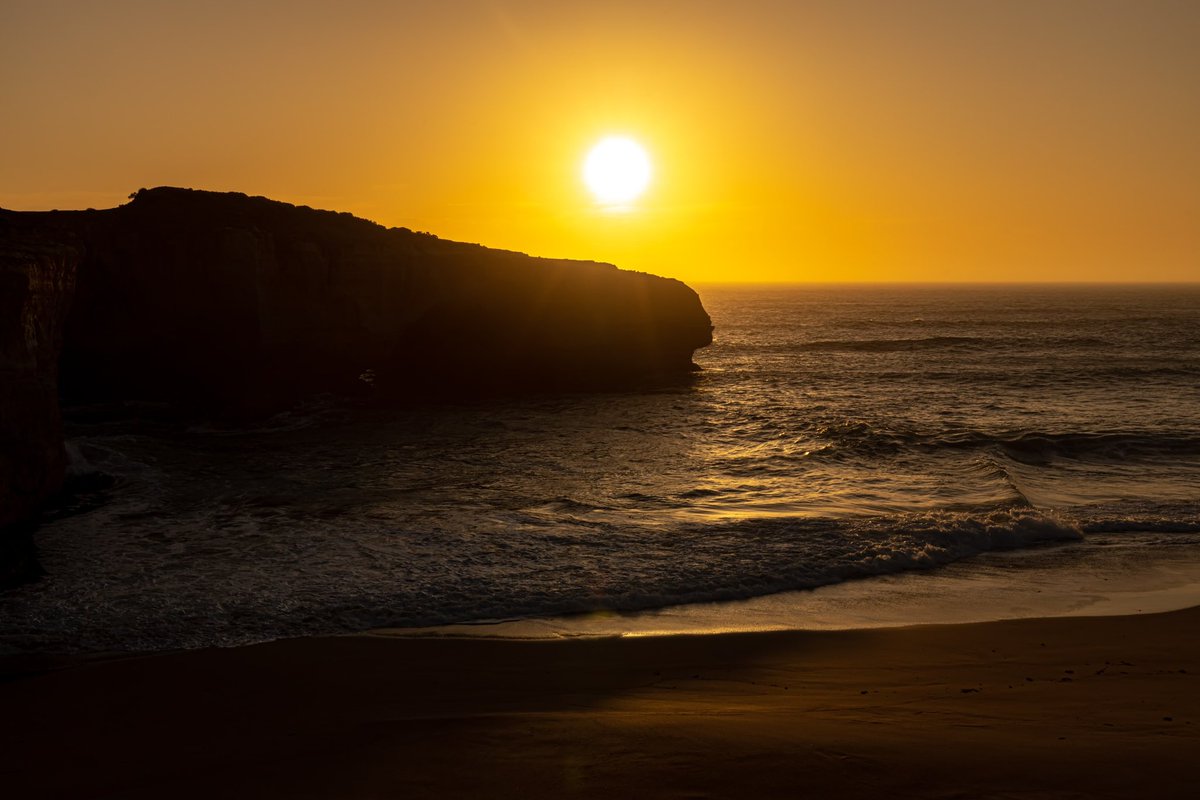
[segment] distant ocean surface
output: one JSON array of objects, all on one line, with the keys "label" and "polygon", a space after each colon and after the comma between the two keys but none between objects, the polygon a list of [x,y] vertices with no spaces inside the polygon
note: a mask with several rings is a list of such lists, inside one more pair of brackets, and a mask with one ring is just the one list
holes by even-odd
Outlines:
[{"label": "distant ocean surface", "polygon": [[246,429],[165,420],[152,409],[72,410],[67,422],[75,475],[109,475],[115,483],[87,494],[36,535],[45,578],[0,596],[0,648],[11,651],[102,651],[231,645],[281,637],[608,611],[631,611],[759,596],[909,571],[936,582],[943,566],[999,550],[1027,550],[1034,561],[1068,549],[1119,547],[1123,560],[1200,555],[1200,286],[770,287],[699,287],[716,327],[714,345],[695,356],[702,369],[691,385],[659,391],[428,403],[400,410],[352,408],[321,400]]}]

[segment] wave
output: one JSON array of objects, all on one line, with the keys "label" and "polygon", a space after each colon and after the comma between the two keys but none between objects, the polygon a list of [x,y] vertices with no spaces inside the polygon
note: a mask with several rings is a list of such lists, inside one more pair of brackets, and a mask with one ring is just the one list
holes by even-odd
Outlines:
[{"label": "wave", "polygon": [[968,430],[953,432],[929,433],[874,425],[862,420],[845,420],[817,426],[811,434],[827,446],[810,448],[812,453],[826,457],[890,455],[901,451],[974,450],[993,451],[1019,463],[1044,464],[1055,458],[1080,459],[1122,460],[1200,455],[1200,435],[1169,431],[1051,432],[1036,431],[1014,432],[991,432]]},{"label": "wave", "polygon": [[[441,603],[441,610],[360,618],[361,627],[424,627],[465,622],[567,615],[607,611],[632,612],[692,603],[738,600],[786,591],[803,590],[868,577],[935,568],[987,552],[1074,543],[1084,538],[1077,524],[1053,513],[1023,507],[979,512],[935,512],[855,519],[793,517],[751,519],[687,524],[653,537],[646,530],[624,535],[614,528],[610,549],[589,548],[591,570],[580,576],[578,563],[571,563],[570,573],[586,579],[578,585],[559,576],[551,583],[535,586],[525,581],[516,587],[491,585],[493,592],[458,603]],[[641,544],[635,561],[621,557],[634,540]],[[557,546],[568,546],[568,540],[558,537]]]},{"label": "wave", "polygon": [[[104,602],[86,590],[48,614],[44,608],[24,620],[12,615],[6,640],[15,645],[60,650],[148,650],[242,644],[282,637],[351,632],[377,627],[423,627],[457,623],[608,611],[631,612],[691,603],[729,601],[911,571],[925,571],[990,552],[1076,544],[1095,534],[1102,545],[1128,540],[1141,544],[1198,543],[1200,503],[1126,504],[1086,508],[1070,515],[1024,507],[852,517],[773,517],[641,526],[612,522],[586,537],[560,524],[537,529],[526,526],[518,536],[445,539],[446,531],[394,531],[374,539],[353,536],[355,562],[339,561],[338,551],[327,552],[319,571],[294,565],[294,552],[310,533],[327,542],[326,524],[295,530],[287,537],[265,537],[251,525],[236,542],[253,548],[254,559],[210,564],[207,552],[195,552],[193,573],[205,577],[161,592],[158,582],[124,594],[120,603]],[[210,529],[195,531],[198,545],[217,547]],[[185,547],[186,530],[174,529],[174,546]],[[245,569],[255,574],[254,586],[245,586]],[[1158,537],[1151,542],[1133,531]]]},{"label": "wave", "polygon": [[727,521],[695,527],[690,532],[702,535],[705,541],[722,542],[732,538],[741,546],[752,542],[764,553],[794,553],[793,558],[761,559],[781,578],[780,589],[810,588],[855,577],[935,567],[993,550],[1015,549],[1059,542],[1080,541],[1084,533],[1075,522],[1052,512],[1016,507],[968,512],[939,511],[863,518],[833,518],[783,517]]},{"label": "wave", "polygon": [[950,336],[896,339],[872,339],[820,340],[807,342],[796,345],[796,349],[804,351],[893,352],[953,347],[987,347],[992,345],[994,340],[978,337]]},{"label": "wave", "polygon": [[1167,432],[1139,432],[1055,433],[1029,432],[1006,436],[996,436],[975,432],[934,439],[930,445],[971,449],[995,447],[1014,460],[1026,463],[1042,463],[1053,458],[1100,458],[1108,460],[1121,460],[1172,455],[1200,455],[1200,437]]},{"label": "wave", "polygon": [[836,339],[811,341],[795,344],[794,348],[801,351],[888,353],[952,348],[963,349],[988,349],[1022,347],[1057,347],[1094,348],[1115,347],[1114,343],[1097,337],[986,337],[964,336],[933,336],[929,337],[889,339]]},{"label": "wave", "polygon": [[1084,376],[1090,379],[1103,378],[1113,378],[1122,380],[1156,378],[1184,378],[1193,379],[1200,378],[1200,362],[1189,363],[1181,359],[1177,362],[1169,365],[1112,365],[1101,367],[1097,366],[1087,370]]},{"label": "wave", "polygon": [[1140,501],[1128,501],[1111,504],[1100,504],[1073,510],[1081,529],[1087,534],[1140,533],[1173,534],[1200,533],[1200,502],[1174,502],[1160,503]]},{"label": "wave", "polygon": [[[691,603],[731,601],[786,591],[804,590],[857,579],[916,570],[929,570],[988,552],[1079,542],[1084,534],[1075,523],[1052,513],[1014,507],[983,512],[937,512],[857,519],[811,518],[764,518],[685,525],[643,542],[637,563],[612,556],[624,550],[630,540],[613,531],[616,542],[607,559],[603,551],[592,551],[593,578],[576,587],[556,580],[553,586],[521,586],[521,591],[508,596],[504,593],[461,606],[456,614],[439,613],[395,615],[373,621],[370,626],[423,627],[461,622],[565,615],[607,611],[630,612]],[[644,539],[648,531],[639,531],[636,536]]]},{"label": "wave", "polygon": [[[687,603],[731,600],[910,570],[926,570],[989,551],[1078,541],[1083,535],[1076,525],[1054,515],[1024,508],[970,513],[931,513],[857,519],[815,518],[768,518],[659,526],[613,523],[589,537],[561,524],[544,528],[524,527],[519,535],[446,538],[445,531],[360,533],[331,548],[327,524],[292,529],[287,536],[265,536],[263,528],[246,520],[228,526],[227,542],[220,544],[210,527],[174,528],[169,540],[189,562],[190,579],[173,584],[170,572],[155,571],[155,582],[134,581],[118,602],[106,601],[107,583],[83,583],[59,604],[10,615],[6,640],[15,645],[62,650],[148,650],[240,644],[290,636],[342,633],[378,627],[420,627],[485,620],[554,616],[603,610],[634,611]],[[122,563],[128,556],[118,547],[106,556],[109,571],[145,574],[141,563]],[[321,564],[297,564],[294,552],[318,545],[325,549]],[[240,558],[214,557],[215,549],[229,546]]]}]

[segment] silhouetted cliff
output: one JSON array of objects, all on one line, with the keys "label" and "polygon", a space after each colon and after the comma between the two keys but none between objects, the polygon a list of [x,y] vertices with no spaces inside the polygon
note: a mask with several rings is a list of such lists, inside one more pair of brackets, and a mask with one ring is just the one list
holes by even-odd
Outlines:
[{"label": "silhouetted cliff", "polygon": [[219,405],[234,411],[273,407],[314,391],[348,392],[363,388],[365,374],[382,393],[458,386],[551,387],[606,387],[689,371],[693,351],[711,342],[711,324],[695,293],[683,283],[593,263],[543,259],[448,241],[402,229],[388,229],[354,217],[240,195],[163,188],[138,192],[131,204],[87,218],[87,245],[62,363],[63,388],[71,395],[154,398]]},{"label": "silhouetted cliff", "polygon": [[4,485],[0,525],[22,518],[61,481],[62,456],[55,395],[54,359],[63,340],[59,379],[63,394],[74,399],[158,399],[216,414],[252,414],[272,410],[315,392],[368,392],[394,397],[425,390],[607,388],[684,375],[692,368],[693,351],[711,342],[711,323],[694,291],[677,281],[588,262],[544,259],[444,240],[403,229],[389,229],[351,216],[236,194],[160,188],[140,191],[128,205],[105,211],[0,212],[0,355]]}]

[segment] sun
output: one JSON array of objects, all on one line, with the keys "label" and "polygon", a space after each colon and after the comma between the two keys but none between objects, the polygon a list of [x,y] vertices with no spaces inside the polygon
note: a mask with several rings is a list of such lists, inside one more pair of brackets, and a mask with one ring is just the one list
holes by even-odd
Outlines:
[{"label": "sun", "polygon": [[642,194],[648,186],[652,173],[649,155],[637,142],[629,138],[613,136],[599,141],[589,152],[583,164],[583,180],[600,205],[611,207],[626,205]]}]

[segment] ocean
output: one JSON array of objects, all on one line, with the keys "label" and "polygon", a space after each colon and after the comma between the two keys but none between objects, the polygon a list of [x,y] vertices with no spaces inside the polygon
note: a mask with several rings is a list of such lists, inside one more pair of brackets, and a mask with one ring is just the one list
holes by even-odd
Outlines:
[{"label": "ocean", "polygon": [[84,487],[35,536],[44,578],[0,595],[0,647],[6,652],[102,652],[226,646],[293,636],[449,626],[553,635],[658,631],[667,619],[684,630],[827,626],[1087,612],[1122,592],[1138,599],[1167,594],[1174,605],[1195,605],[1200,593],[1200,286],[698,286],[715,326],[715,343],[694,357],[702,369],[688,385],[639,392],[419,400],[401,409],[344,404],[325,397],[246,428],[176,418],[151,405],[66,410],[72,476]]}]

